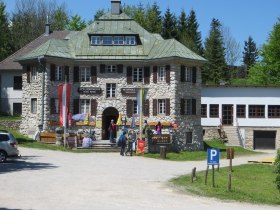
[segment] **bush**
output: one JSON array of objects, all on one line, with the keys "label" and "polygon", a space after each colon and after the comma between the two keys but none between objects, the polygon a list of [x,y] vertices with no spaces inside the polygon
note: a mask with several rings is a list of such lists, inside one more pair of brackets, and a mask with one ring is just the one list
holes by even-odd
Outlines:
[{"label": "bush", "polygon": [[276,158],[275,163],[275,173],[277,174],[276,177],[275,183],[276,183],[277,188],[279,191],[280,193],[280,149],[278,149]]}]

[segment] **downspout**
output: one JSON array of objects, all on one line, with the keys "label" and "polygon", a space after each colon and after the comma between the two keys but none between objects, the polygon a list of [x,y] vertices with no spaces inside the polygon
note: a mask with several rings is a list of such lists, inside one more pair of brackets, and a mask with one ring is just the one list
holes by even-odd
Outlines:
[{"label": "downspout", "polygon": [[40,66],[40,68],[42,71],[42,92],[41,107],[41,128],[44,129],[44,104],[45,88],[45,66],[41,63],[41,59],[44,57],[38,57],[38,61]]}]

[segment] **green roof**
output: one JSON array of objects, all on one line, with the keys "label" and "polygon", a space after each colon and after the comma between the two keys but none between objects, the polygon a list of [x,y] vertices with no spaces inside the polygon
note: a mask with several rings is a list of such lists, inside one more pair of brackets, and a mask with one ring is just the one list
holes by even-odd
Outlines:
[{"label": "green roof", "polygon": [[[58,40],[52,39],[31,52],[17,59],[18,60],[25,60],[43,56],[57,57],[82,60],[85,59],[100,60],[104,59],[109,60],[145,60],[166,58],[175,57],[200,61],[205,62],[206,60],[202,57],[196,54],[174,39],[165,40],[158,34],[154,34],[150,33],[124,13],[117,15],[112,15],[111,13],[107,13],[94,22],[83,30],[78,32],[72,32],[63,40]],[[126,46],[122,45],[114,46],[92,46],[90,43],[90,36],[95,34],[96,35],[136,35],[140,40],[141,44],[134,46]]]}]

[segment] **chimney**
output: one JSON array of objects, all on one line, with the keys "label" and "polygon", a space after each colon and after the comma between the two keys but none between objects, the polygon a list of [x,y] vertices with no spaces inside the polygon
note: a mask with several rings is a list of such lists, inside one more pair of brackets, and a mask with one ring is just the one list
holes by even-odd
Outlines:
[{"label": "chimney", "polygon": [[50,34],[50,27],[49,18],[47,15],[47,21],[45,25],[45,36],[49,36]]},{"label": "chimney", "polygon": [[121,0],[111,0],[111,13],[114,15],[119,15],[121,12]]}]

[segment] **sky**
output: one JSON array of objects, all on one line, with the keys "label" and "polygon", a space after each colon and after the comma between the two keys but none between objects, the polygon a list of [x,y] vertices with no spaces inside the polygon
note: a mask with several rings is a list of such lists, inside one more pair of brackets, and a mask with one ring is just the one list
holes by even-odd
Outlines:
[{"label": "sky", "polygon": [[[280,17],[280,0],[172,0],[121,0],[122,5],[139,5],[140,3],[145,6],[149,3],[151,6],[155,1],[159,6],[163,16],[167,8],[169,8],[178,17],[183,9],[188,15],[191,9],[195,11],[198,23],[199,23],[199,30],[202,35],[203,42],[208,35],[210,28],[210,24],[213,18],[218,19],[223,25],[229,29],[231,35],[240,45],[242,51],[244,47],[244,43],[251,35],[258,47],[267,42],[269,34],[272,30],[274,25]],[[79,15],[86,21],[92,20],[94,15],[98,9],[105,9],[107,12],[111,7],[111,0],[55,0],[58,5],[65,3],[71,15]],[[15,11],[15,4],[17,0],[4,0],[6,7],[6,11],[10,14]]]}]

